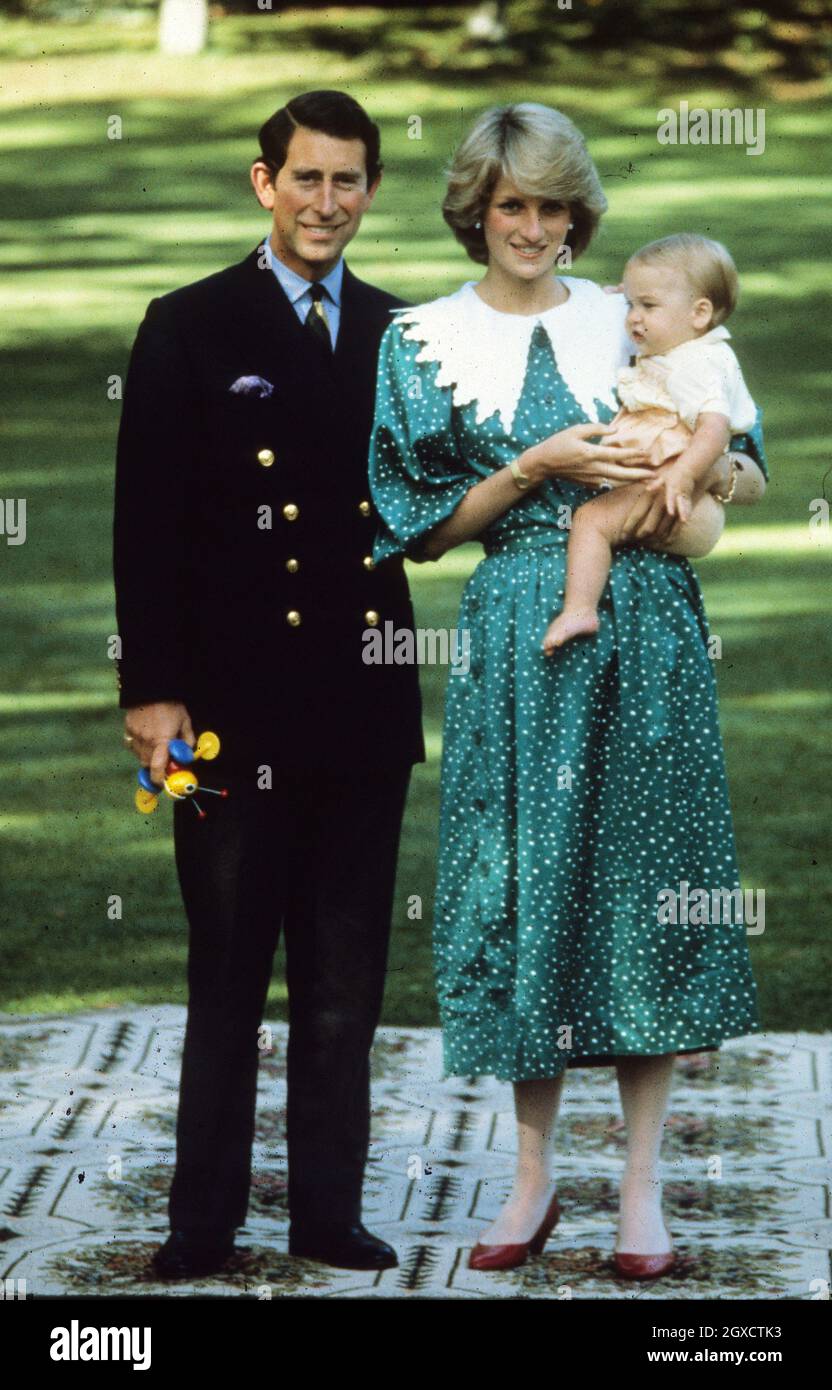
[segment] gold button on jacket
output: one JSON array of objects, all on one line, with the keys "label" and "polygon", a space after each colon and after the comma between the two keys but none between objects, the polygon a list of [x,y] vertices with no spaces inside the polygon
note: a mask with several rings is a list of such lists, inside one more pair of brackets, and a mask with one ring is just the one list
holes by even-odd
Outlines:
[{"label": "gold button on jacket", "polygon": [[286,568],[289,573],[296,573],[299,568],[299,561],[294,558],[286,559]]},{"label": "gold button on jacket", "polygon": [[377,626],[379,622],[379,614],[374,610],[369,610],[364,615],[366,624],[371,627]]},{"label": "gold button on jacket", "polygon": [[294,503],[288,503],[283,508],[283,516],[288,521],[294,521],[299,516],[299,508]]},{"label": "gold button on jacket", "polygon": [[257,457],[260,464],[265,467],[270,467],[274,462],[275,456],[272,450],[265,448],[258,452]]},{"label": "gold button on jacket", "polygon": [[362,515],[369,516],[371,511],[371,506],[369,501],[364,500],[360,502],[359,509]]},{"label": "gold button on jacket", "polygon": [[364,567],[367,571],[372,571],[375,567],[375,562],[371,556],[365,556],[362,563]]},{"label": "gold button on jacket", "polygon": [[295,628],[301,624],[301,616],[299,612],[295,610],[290,610],[286,615],[287,622]]}]

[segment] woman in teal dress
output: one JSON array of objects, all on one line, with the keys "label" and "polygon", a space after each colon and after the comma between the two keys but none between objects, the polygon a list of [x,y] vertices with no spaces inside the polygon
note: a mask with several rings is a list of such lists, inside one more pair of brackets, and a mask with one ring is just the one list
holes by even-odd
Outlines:
[{"label": "woman in teal dress", "polygon": [[[634,350],[624,331],[626,301],[585,279],[552,273],[586,248],[607,204],[579,131],[558,111],[528,103],[488,111],[457,150],[443,207],[447,222],[486,275],[448,296],[398,313],[382,339],[369,477],[382,528],[374,555],[434,559],[453,546],[477,537],[486,553],[464,588],[457,628],[470,634],[470,663],[447,681],[441,780],[440,844],[433,944],[446,1074],[491,1074],[515,1084],[519,1160],[512,1194],[471,1258],[475,1268],[505,1268],[539,1247],[558,1217],[551,1176],[552,1138],[567,1067],[615,1064],[629,1135],[615,1264],[619,1273],[649,1278],[672,1264],[671,1241],[662,1217],[658,1161],[674,1058],[758,1029],[756,994],[742,922],[668,925],[657,910],[665,890],[734,890],[739,883],[705,614],[698,582],[689,560],[653,546],[672,545],[672,522],[659,491],[637,505],[629,523],[633,543],[615,553],[597,634],[544,656],[542,637],[562,602],[570,512],[599,489],[653,476],[640,454],[603,444],[600,427],[616,413],[615,374]],[[765,488],[759,423],[751,436],[735,439],[736,501],[755,501]]]}]

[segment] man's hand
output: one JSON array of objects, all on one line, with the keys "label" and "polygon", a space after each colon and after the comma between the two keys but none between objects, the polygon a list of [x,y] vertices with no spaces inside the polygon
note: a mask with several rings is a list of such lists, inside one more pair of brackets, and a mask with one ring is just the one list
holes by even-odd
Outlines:
[{"label": "man's hand", "polygon": [[129,746],[136,755],[141,765],[149,767],[152,780],[158,784],[163,784],[168,757],[168,743],[171,739],[180,738],[194,748],[196,741],[189,713],[184,704],[177,702],[159,702],[129,708],[125,717],[125,732],[132,740]]}]

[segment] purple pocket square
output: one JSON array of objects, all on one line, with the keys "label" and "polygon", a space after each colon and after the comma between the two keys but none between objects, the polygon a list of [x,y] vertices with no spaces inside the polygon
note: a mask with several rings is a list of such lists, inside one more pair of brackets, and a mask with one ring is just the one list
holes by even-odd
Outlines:
[{"label": "purple pocket square", "polygon": [[240,376],[229,388],[230,392],[240,395],[251,395],[260,398],[269,397],[273,394],[274,388],[273,384],[260,376]]}]

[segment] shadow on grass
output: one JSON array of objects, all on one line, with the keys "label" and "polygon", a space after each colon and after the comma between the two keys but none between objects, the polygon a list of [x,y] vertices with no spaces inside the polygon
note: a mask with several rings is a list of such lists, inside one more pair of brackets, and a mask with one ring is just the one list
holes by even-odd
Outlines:
[{"label": "shadow on grass", "polygon": [[[256,126],[292,92],[282,82],[225,93],[121,100],[124,140],[105,139],[111,99],[44,105],[40,98],[4,114],[1,190],[7,195],[0,244],[7,344],[0,349],[0,408],[8,425],[2,494],[29,501],[29,539],[5,554],[4,692],[0,692],[0,851],[4,899],[0,1008],[27,999],[151,999],[183,999],[186,932],[172,858],[168,807],[148,823],[132,809],[135,764],[121,751],[121,721],[106,640],[115,631],[110,576],[112,478],[119,405],[105,397],[108,376],[124,373],[136,326],[150,297],[242,258],[268,229],[247,182]],[[428,298],[480,275],[441,222],[442,170],[466,120],[494,99],[525,97],[554,101],[578,117],[612,202],[599,237],[574,273],[615,284],[632,249],[655,236],[692,228],[726,241],[740,268],[744,296],[731,328],[750,388],[763,405],[773,480],[762,505],[742,515],[743,524],[802,524],[828,470],[826,368],[829,319],[821,205],[831,114],[812,104],[772,112],[765,160],[748,159],[740,148],[657,147],[654,106],[632,104],[625,88],[596,91],[507,82],[432,86],[421,80],[368,84],[366,101],[381,117],[386,167],[382,188],[348,257],[355,270],[407,298]],[[710,559],[700,569],[712,629],[724,639],[716,674],[743,877],[770,890],[767,932],[752,942],[768,1028],[830,1026],[822,963],[832,879],[817,844],[829,795],[821,752],[829,718],[828,555],[763,553]],[[385,1022],[434,1022],[430,936],[438,809],[438,757],[445,670],[425,667],[422,679],[431,762],[415,770],[402,844]],[[455,626],[464,574],[457,568],[413,567],[417,622],[426,627]],[[423,139],[406,138],[414,99],[423,118]],[[35,152],[49,146],[50,180],[35,177]],[[118,923],[106,917],[109,896],[119,894],[126,910]],[[422,897],[422,920],[408,919],[407,900]],[[477,561],[471,546],[461,568]]]}]

